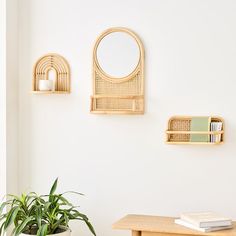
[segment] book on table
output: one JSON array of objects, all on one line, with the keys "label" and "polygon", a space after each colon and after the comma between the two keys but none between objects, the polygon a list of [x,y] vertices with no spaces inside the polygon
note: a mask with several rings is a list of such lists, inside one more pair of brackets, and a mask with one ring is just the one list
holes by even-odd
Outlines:
[{"label": "book on table", "polygon": [[216,213],[212,212],[194,212],[192,213],[183,213],[180,215],[180,219],[190,223],[198,227],[213,227],[224,226],[228,226],[232,225],[232,220],[228,218],[222,216]]},{"label": "book on table", "polygon": [[180,218],[175,220],[175,223],[186,227],[189,228],[203,232],[210,232],[228,229],[232,229],[232,220],[228,218],[222,216],[216,213],[212,212],[194,212],[190,213],[181,213]]},{"label": "book on table", "polygon": [[232,227],[232,225],[227,226],[223,226],[209,227],[202,228],[192,224],[186,221],[179,219],[175,219],[175,223],[182,226],[195,230],[202,232],[208,233],[206,232],[212,232],[222,230],[231,229]]}]

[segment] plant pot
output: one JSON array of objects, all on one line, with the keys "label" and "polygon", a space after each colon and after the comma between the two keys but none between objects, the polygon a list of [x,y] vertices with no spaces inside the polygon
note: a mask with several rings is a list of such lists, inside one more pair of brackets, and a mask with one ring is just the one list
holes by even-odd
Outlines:
[{"label": "plant pot", "polygon": [[[59,232],[52,234],[48,234],[47,236],[51,235],[54,236],[52,235],[59,236],[71,236],[71,230],[68,228],[63,228],[65,227],[61,228],[61,232]],[[32,236],[36,235],[36,231],[35,234],[33,234],[22,233],[18,236],[30,236],[33,235]]]}]

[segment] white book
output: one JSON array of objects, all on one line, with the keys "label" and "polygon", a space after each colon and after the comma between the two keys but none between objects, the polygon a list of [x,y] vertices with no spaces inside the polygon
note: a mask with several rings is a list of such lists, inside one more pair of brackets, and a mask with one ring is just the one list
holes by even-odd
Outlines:
[{"label": "white book", "polygon": [[[221,131],[223,126],[223,123],[221,122],[211,122],[210,128],[211,126],[211,131]],[[216,134],[218,135],[211,135],[211,142],[220,142],[221,140],[221,134]]]},{"label": "white book", "polygon": [[215,227],[201,228],[191,224],[183,220],[179,219],[175,219],[175,223],[182,226],[195,230],[202,232],[210,232],[222,230],[231,229],[232,227],[232,225],[228,226]]},{"label": "white book", "polygon": [[[213,131],[216,131],[217,127],[217,125],[214,121],[213,126]],[[216,142],[216,135],[213,135],[213,142]]]},{"label": "white book", "polygon": [[[216,129],[216,131],[221,131],[222,130],[222,126],[223,126],[222,122],[217,122]],[[216,138],[216,142],[220,142],[221,140],[221,134],[216,135],[217,137]]]},{"label": "white book", "polygon": [[[211,122],[211,131],[216,131],[216,122]],[[211,137],[211,142],[214,142],[212,143],[216,142],[216,135],[212,134]]]},{"label": "white book", "polygon": [[[215,122],[211,122],[211,131],[216,131]],[[215,140],[215,136],[213,133],[211,136],[211,142],[213,142],[214,144]]]},{"label": "white book", "polygon": [[185,221],[191,224],[201,228],[216,227],[227,226],[231,226],[232,224],[232,220],[228,218],[224,217],[221,216],[213,212],[195,212],[191,213],[184,213],[180,215],[180,218]]}]

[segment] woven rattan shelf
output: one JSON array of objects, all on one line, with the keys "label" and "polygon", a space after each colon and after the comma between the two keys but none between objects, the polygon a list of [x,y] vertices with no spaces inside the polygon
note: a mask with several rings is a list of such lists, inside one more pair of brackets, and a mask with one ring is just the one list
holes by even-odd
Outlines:
[{"label": "woven rattan shelf", "polygon": [[[91,105],[90,109],[91,113],[98,114],[143,114],[144,112],[144,49],[141,41],[136,34],[129,30],[125,28],[112,28],[105,31],[100,35],[96,41],[94,48],[93,55],[93,94],[91,97]],[[140,56],[138,64],[133,72],[126,76],[121,78],[114,78],[105,73],[98,63],[97,54],[97,49],[99,44],[104,37],[110,34],[117,32],[123,32],[128,34],[133,37],[137,44],[140,52]]]},{"label": "woven rattan shelf", "polygon": [[71,92],[65,91],[31,91],[32,94],[68,94]]},{"label": "woven rattan shelf", "polygon": [[[42,56],[38,61],[37,61],[34,67],[33,75],[32,88],[32,93],[35,94],[66,94],[70,93],[70,70],[69,65],[65,58],[57,54],[53,53]],[[55,73],[56,77],[54,83],[55,83],[54,88],[54,90],[50,91],[40,91],[39,86],[39,81],[42,80],[49,80],[48,75],[52,69]]]},{"label": "woven rattan shelf", "polygon": [[[222,122],[223,126],[221,131],[190,131],[191,125],[192,116],[174,116],[169,119],[168,124],[168,129],[166,132],[167,140],[166,138],[166,143],[169,144],[201,144],[214,145],[223,143],[224,139],[224,122],[222,118],[218,117],[210,117],[211,122]],[[205,134],[210,136],[211,135],[221,135],[220,142],[191,142],[190,139],[190,135],[193,134]]]}]

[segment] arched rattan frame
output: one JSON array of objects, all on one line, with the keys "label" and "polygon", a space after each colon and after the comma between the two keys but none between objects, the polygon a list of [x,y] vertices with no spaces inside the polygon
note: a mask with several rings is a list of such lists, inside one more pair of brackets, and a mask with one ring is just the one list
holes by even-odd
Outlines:
[{"label": "arched rattan frame", "polygon": [[[33,80],[32,87],[33,93],[70,93],[70,70],[69,65],[65,58],[58,54],[52,53],[44,55],[40,58],[39,59],[35,64],[33,72]],[[54,70],[56,75],[55,86],[55,91],[39,91],[38,84],[39,84],[39,80],[47,80],[48,78],[48,74],[50,70]]]},{"label": "arched rattan frame", "polygon": [[[144,48],[142,43],[139,37],[135,33],[130,30],[126,28],[121,27],[117,27],[108,29],[101,34],[97,39],[94,46],[93,53],[93,94],[91,97],[91,113],[110,114],[144,114]],[[116,32],[123,32],[129,34],[136,42],[139,48],[140,54],[139,60],[137,65],[133,72],[128,75],[124,77],[119,78],[113,77],[107,74],[100,66],[97,57],[97,50],[99,45],[103,38],[110,34]]]}]

